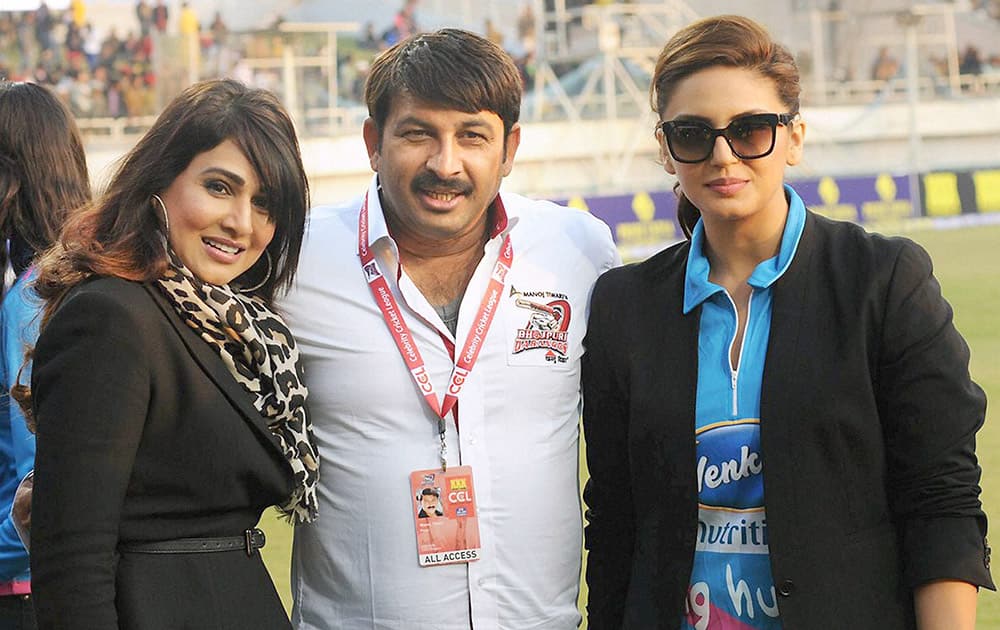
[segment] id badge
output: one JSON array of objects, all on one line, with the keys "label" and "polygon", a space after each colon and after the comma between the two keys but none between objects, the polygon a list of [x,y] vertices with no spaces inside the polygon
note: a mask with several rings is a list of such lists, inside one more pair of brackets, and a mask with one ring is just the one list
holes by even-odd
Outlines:
[{"label": "id badge", "polygon": [[418,561],[421,567],[476,561],[480,558],[480,539],[471,466],[459,466],[441,470],[422,470],[411,473],[410,480],[416,534]]}]

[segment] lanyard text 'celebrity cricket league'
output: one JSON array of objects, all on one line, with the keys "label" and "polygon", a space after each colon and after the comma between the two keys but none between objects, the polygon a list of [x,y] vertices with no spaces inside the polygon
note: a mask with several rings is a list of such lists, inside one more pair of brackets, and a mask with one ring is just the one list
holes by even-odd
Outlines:
[{"label": "lanyard text 'celebrity cricket league'", "polygon": [[361,206],[358,231],[360,260],[368,284],[377,305],[402,357],[414,380],[432,410],[442,419],[454,408],[461,390],[475,364],[502,297],[506,276],[510,269],[513,259],[513,251],[509,234],[505,237],[474,321],[461,352],[456,357],[448,387],[442,402],[438,398],[415,341],[386,280],[378,267],[368,241],[368,200],[367,194]]}]

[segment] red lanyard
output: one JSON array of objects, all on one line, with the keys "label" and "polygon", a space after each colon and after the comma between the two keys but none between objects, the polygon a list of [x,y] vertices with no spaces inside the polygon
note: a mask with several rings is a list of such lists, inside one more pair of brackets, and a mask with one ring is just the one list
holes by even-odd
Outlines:
[{"label": "red lanyard", "polygon": [[505,237],[491,275],[490,281],[481,301],[471,330],[460,353],[456,357],[449,383],[442,403],[440,403],[416,343],[385,278],[379,269],[368,243],[368,199],[366,195],[360,210],[358,235],[361,265],[370,289],[401,355],[415,382],[433,411],[443,420],[457,403],[459,394],[476,362],[503,295],[505,279],[513,260],[513,251],[509,235]]}]

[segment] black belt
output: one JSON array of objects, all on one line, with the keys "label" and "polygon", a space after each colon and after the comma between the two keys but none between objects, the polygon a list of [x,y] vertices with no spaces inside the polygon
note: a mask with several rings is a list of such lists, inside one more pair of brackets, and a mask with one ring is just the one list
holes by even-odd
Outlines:
[{"label": "black belt", "polygon": [[248,556],[252,556],[265,546],[266,539],[263,531],[258,528],[252,528],[245,531],[243,536],[203,538],[190,538],[144,543],[124,543],[119,546],[119,551],[127,553],[170,554],[221,552],[239,550],[244,550]]}]

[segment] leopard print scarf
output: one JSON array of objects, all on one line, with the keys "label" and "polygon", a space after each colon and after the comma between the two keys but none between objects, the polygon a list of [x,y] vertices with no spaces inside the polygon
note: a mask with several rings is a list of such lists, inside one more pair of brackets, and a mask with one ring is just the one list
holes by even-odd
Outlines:
[{"label": "leopard print scarf", "polygon": [[227,285],[214,285],[202,282],[187,269],[175,254],[170,252],[171,265],[156,283],[183,320],[218,353],[237,382],[252,396],[255,407],[266,419],[294,473],[297,484],[289,500],[278,507],[291,521],[298,523],[314,521],[318,512],[316,490],[319,473],[319,461],[311,424],[304,404],[308,393],[303,384],[297,344],[280,316],[268,308],[260,298],[239,293]]}]

